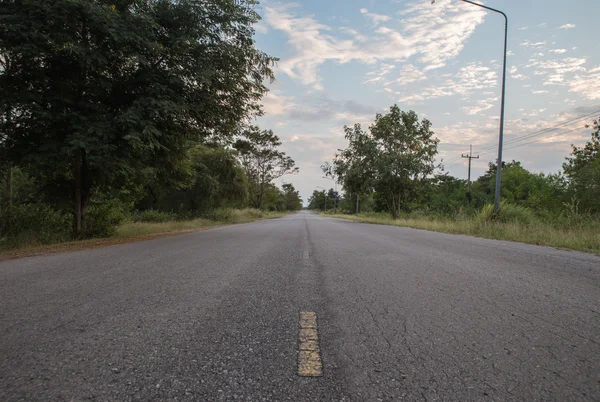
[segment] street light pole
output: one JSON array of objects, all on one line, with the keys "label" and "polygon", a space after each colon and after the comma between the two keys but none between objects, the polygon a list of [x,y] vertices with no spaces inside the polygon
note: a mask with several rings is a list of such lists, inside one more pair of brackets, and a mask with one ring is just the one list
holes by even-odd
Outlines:
[{"label": "street light pole", "polygon": [[[508,19],[506,14],[499,10],[468,0],[460,0],[462,1],[500,14],[504,17],[505,21],[504,44],[503,70],[502,79],[501,111],[500,119],[499,140],[497,162],[497,168],[495,192],[494,211],[497,212],[500,206],[500,197],[501,175],[502,162],[503,140],[505,105],[505,87],[506,75],[507,53]],[[431,5],[436,1],[432,0]]]}]

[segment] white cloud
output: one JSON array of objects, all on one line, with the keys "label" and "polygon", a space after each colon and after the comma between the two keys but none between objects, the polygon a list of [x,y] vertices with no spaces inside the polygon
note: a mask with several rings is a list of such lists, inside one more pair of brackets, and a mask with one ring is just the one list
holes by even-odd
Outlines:
[{"label": "white cloud", "polygon": [[412,82],[421,81],[426,79],[426,75],[416,67],[412,64],[404,65],[399,74],[399,76],[396,80],[386,83],[387,86],[392,83],[396,83],[399,85],[405,85]]},{"label": "white cloud", "polygon": [[562,54],[568,51],[565,49],[553,49],[548,52],[558,54]]},{"label": "white cloud", "polygon": [[469,115],[473,115],[478,114],[493,107],[495,102],[499,99],[496,97],[494,98],[490,98],[486,99],[478,100],[475,105],[470,106],[466,106],[462,108],[465,113]]},{"label": "white cloud", "polygon": [[254,28],[256,32],[263,33],[263,34],[268,32],[269,31],[268,27],[263,24],[263,23],[260,22],[256,24],[252,27]]},{"label": "white cloud", "polygon": [[266,115],[283,115],[296,106],[293,101],[294,97],[284,96],[279,94],[278,91],[269,91],[262,99],[263,109]]},{"label": "white cloud", "polygon": [[532,42],[528,40],[524,40],[520,45],[521,46],[533,48],[540,48],[546,45],[548,41],[544,41]]},{"label": "white cloud", "polygon": [[517,67],[514,66],[510,67],[509,72],[509,73],[514,74],[518,71]]},{"label": "white cloud", "polygon": [[376,25],[380,24],[380,23],[389,21],[391,18],[388,16],[380,14],[373,13],[369,13],[367,9],[365,8],[361,8],[360,10],[361,14],[365,15],[368,18]]},{"label": "white cloud", "polygon": [[[294,51],[293,55],[280,61],[277,68],[290,77],[318,89],[321,80],[318,74],[318,67],[327,61],[342,63],[353,61],[369,64],[384,61],[402,62],[416,55],[419,62],[426,64],[424,71],[444,66],[447,61],[456,57],[462,50],[465,42],[472,34],[477,26],[482,23],[486,13],[474,7],[467,9],[451,2],[440,3],[434,7],[419,1],[415,3],[402,13],[405,16],[400,30],[395,30],[382,26],[376,29],[374,33],[366,37],[349,28],[343,31],[350,38],[341,38],[334,35],[332,28],[317,21],[312,17],[298,17],[291,12],[293,5],[273,6],[265,6],[265,22],[273,29],[282,31],[288,36],[288,45]],[[369,12],[365,9],[365,15]]]},{"label": "white cloud", "polygon": [[527,30],[528,28],[529,27],[525,26],[520,28],[517,30],[524,31],[522,30]]},{"label": "white cloud", "polygon": [[560,29],[571,29],[576,27],[576,25],[572,24],[567,24],[563,25],[557,28]]},{"label": "white cloud", "polygon": [[542,28],[547,26],[547,23],[546,22],[542,23],[536,26],[538,27],[542,27]]},{"label": "white cloud", "polygon": [[352,28],[346,27],[340,27],[339,30],[349,35],[355,40],[359,42],[363,42],[367,41],[367,37],[361,34],[356,30]]},{"label": "white cloud", "polygon": [[534,94],[545,94],[550,92],[546,90],[545,90],[535,90],[531,92]]},{"label": "white cloud", "polygon": [[600,99],[600,65],[584,74],[576,75],[574,79],[570,80],[569,85],[569,92],[574,92],[579,94],[589,99]]},{"label": "white cloud", "polygon": [[565,77],[567,73],[581,72],[587,70],[582,66],[586,63],[586,58],[576,58],[571,57],[560,60],[547,60],[541,61],[533,59],[526,67],[535,67],[534,75],[540,76],[543,75],[548,75],[547,79],[544,83],[544,85],[564,85]]},{"label": "white cloud", "polygon": [[374,83],[378,82],[383,81],[386,76],[392,72],[395,68],[395,66],[390,64],[384,64],[386,63],[382,64],[381,64],[379,69],[367,73],[367,75],[368,79],[363,83]]},{"label": "white cloud", "polygon": [[449,79],[442,83],[437,85],[433,85],[419,89],[418,93],[408,94],[397,93],[403,95],[399,98],[399,102],[416,103],[421,102],[427,99],[433,99],[447,96],[458,95],[467,97],[476,91],[497,87],[498,81],[497,73],[488,67],[484,66],[480,63],[471,63],[459,70],[454,79]]}]

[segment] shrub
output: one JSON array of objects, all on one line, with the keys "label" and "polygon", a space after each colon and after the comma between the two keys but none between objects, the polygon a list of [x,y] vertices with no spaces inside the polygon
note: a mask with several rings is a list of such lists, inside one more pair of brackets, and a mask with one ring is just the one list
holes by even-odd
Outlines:
[{"label": "shrub", "polygon": [[123,206],[117,200],[113,200],[90,206],[82,222],[82,232],[80,237],[84,238],[109,237],[114,235],[118,226],[125,220],[126,216]]},{"label": "shrub", "polygon": [[3,210],[0,214],[0,239],[4,239],[5,245],[14,246],[25,244],[43,244],[66,240],[70,237],[72,230],[72,216],[55,210],[43,203],[36,203],[32,204],[16,204],[10,209]]},{"label": "shrub", "polygon": [[165,212],[152,209],[142,211],[136,211],[131,214],[131,217],[134,222],[140,222],[161,223],[165,222],[174,221],[180,217],[176,213],[170,212]]},{"label": "shrub", "polygon": [[248,208],[244,209],[234,210],[235,213],[237,217],[246,217],[254,219],[258,219],[263,217],[264,215],[262,210],[251,208]]},{"label": "shrub", "polygon": [[232,209],[228,208],[220,208],[214,210],[210,213],[208,214],[208,218],[212,220],[227,222],[232,220],[234,216],[234,213]]},{"label": "shrub", "polygon": [[476,217],[477,221],[481,223],[489,222],[493,221],[507,223],[509,222],[514,223],[531,224],[536,220],[534,214],[528,208],[521,206],[502,202],[498,211],[494,213],[494,205],[490,204],[485,204]]}]

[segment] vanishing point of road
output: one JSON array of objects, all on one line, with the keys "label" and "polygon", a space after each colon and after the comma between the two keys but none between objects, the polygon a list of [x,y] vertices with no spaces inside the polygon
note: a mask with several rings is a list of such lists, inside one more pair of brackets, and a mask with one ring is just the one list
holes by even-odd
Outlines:
[{"label": "vanishing point of road", "polygon": [[122,401],[139,400],[204,401],[392,401],[600,401],[600,256],[514,243],[394,227],[363,224],[302,212],[281,218],[108,247],[0,262],[0,401]]}]

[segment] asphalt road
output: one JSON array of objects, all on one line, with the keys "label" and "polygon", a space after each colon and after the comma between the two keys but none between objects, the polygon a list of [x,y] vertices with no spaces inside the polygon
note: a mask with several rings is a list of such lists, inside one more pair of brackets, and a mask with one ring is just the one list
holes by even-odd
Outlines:
[{"label": "asphalt road", "polygon": [[[0,262],[0,401],[92,400],[96,401],[161,400],[217,401],[221,400],[368,401],[388,400],[465,401],[600,401],[600,258],[583,253],[409,229],[354,223],[301,212],[288,217],[103,248]],[[317,313],[323,377],[298,377],[297,372],[299,311]]]}]

